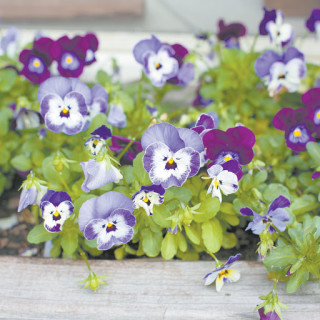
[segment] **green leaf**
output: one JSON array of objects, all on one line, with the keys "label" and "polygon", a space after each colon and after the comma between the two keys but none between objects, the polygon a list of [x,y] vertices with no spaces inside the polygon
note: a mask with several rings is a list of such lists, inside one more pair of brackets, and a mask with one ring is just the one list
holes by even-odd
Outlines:
[{"label": "green leaf", "polygon": [[267,172],[265,171],[259,171],[254,177],[254,185],[257,186],[262,183],[265,182],[268,176]]},{"label": "green leaf", "polygon": [[297,259],[297,257],[294,248],[290,246],[283,246],[281,247],[277,247],[269,252],[263,261],[267,268],[278,267],[283,268],[287,266],[287,265],[291,265],[295,263]]},{"label": "green leaf", "polygon": [[286,284],[286,289],[288,293],[293,293],[298,290],[299,287],[307,282],[309,277],[309,272],[304,268],[300,268],[292,275],[291,275],[289,280]]},{"label": "green leaf", "polygon": [[134,107],[134,104],[132,98],[126,93],[122,91],[116,91],[114,97],[111,102],[112,103],[114,103],[118,105],[121,105],[125,112],[129,113],[133,111]]},{"label": "green leaf", "polygon": [[313,160],[317,165],[318,167],[320,164],[320,145],[318,143],[314,142],[309,142],[306,147],[309,154]]},{"label": "green leaf", "polygon": [[53,239],[52,242],[53,246],[50,252],[50,256],[53,258],[58,258],[60,256],[61,252],[61,247],[60,238],[55,238],[57,239]]},{"label": "green leaf", "polygon": [[263,193],[263,195],[266,201],[271,202],[280,195],[282,195],[286,197],[290,200],[291,196],[290,198],[289,190],[284,186],[280,184],[274,183],[270,183],[266,188]]},{"label": "green leaf", "polygon": [[46,230],[43,224],[38,224],[40,225],[35,226],[29,233],[27,237],[28,242],[35,244],[37,244],[53,239],[56,235],[56,233],[51,233]]},{"label": "green leaf", "polygon": [[285,181],[286,177],[286,173],[285,169],[281,168],[274,168],[273,171],[274,174],[277,179],[280,183],[283,183]]},{"label": "green leaf", "polygon": [[235,235],[236,234],[226,232],[226,233],[223,234],[222,245],[223,248],[226,249],[230,249],[236,246],[237,244],[237,239]]},{"label": "green leaf", "polygon": [[132,183],[134,179],[133,168],[132,166],[122,166],[120,169],[121,172],[127,184],[131,184]]},{"label": "green leaf", "polygon": [[10,68],[6,69],[1,69],[0,72],[0,92],[9,92],[12,88],[16,80],[17,76],[17,75],[16,71]]},{"label": "green leaf", "polygon": [[197,229],[198,229],[196,224],[194,224],[190,226],[185,226],[185,229],[187,237],[191,240],[194,244],[199,245],[201,240],[200,235]]},{"label": "green leaf", "polygon": [[198,214],[194,214],[193,219],[197,222],[205,222],[213,218],[218,212],[220,208],[220,202],[218,198],[217,197],[211,198],[213,197],[207,197],[203,202],[202,200],[200,207],[196,211],[200,213]]},{"label": "green leaf", "polygon": [[107,118],[106,114],[100,113],[99,114],[95,116],[92,120],[90,125],[86,132],[90,133],[91,132],[95,130],[101,126],[104,125],[108,126],[107,119]]},{"label": "green leaf", "polygon": [[176,236],[177,236],[177,241],[179,250],[183,252],[186,252],[188,247],[186,239],[182,232],[178,232]]},{"label": "green leaf", "polygon": [[15,168],[22,171],[27,171],[31,169],[32,167],[31,159],[25,155],[24,154],[20,154],[11,159],[11,165]]},{"label": "green leaf", "polygon": [[236,211],[233,205],[233,204],[226,202],[222,202],[224,203],[221,203],[220,207],[220,211],[223,213],[231,215],[236,215],[237,212]]},{"label": "green leaf", "polygon": [[141,231],[142,241],[142,248],[146,255],[150,257],[156,257],[160,253],[161,247],[162,237],[162,233],[160,232],[154,233],[152,232],[148,229],[144,229]]},{"label": "green leaf", "polygon": [[111,77],[104,71],[103,70],[99,70],[97,74],[96,78],[99,84],[102,85],[102,86],[111,84],[112,80],[111,82]]},{"label": "green leaf", "polygon": [[315,197],[312,195],[303,194],[300,198],[295,198],[293,202],[290,207],[290,208],[295,215],[304,214],[302,213],[307,213],[316,209],[317,209],[318,205],[318,204]]},{"label": "green leaf", "polygon": [[162,242],[161,247],[161,254],[163,258],[167,260],[172,259],[175,255],[177,251],[178,246],[177,243],[177,237],[173,234],[168,232]]},{"label": "green leaf", "polygon": [[152,184],[152,183],[147,172],[144,168],[143,165],[143,161],[142,159],[144,155],[144,152],[140,152],[136,157],[133,162],[133,172],[134,176],[140,183],[140,185],[147,185]]},{"label": "green leaf", "polygon": [[155,223],[160,226],[164,228],[169,228],[171,225],[171,221],[166,219],[169,218],[171,216],[171,212],[168,209],[164,204],[160,204],[162,205],[154,206],[153,209],[153,214],[152,218]]},{"label": "green leaf", "polygon": [[206,222],[202,224],[202,236],[203,242],[206,247],[209,251],[213,253],[217,252],[221,248],[223,236],[223,233],[221,225],[219,221],[220,220],[218,220],[214,218],[213,220]]},{"label": "green leaf", "polygon": [[64,228],[61,238],[61,245],[63,250],[66,254],[71,255],[77,250],[78,244],[78,230],[74,228],[71,228],[66,230]]},{"label": "green leaf", "polygon": [[165,197],[165,201],[169,201],[173,199],[177,199],[185,203],[187,203],[191,200],[192,196],[192,192],[188,189],[183,187],[171,187],[171,188],[166,190],[166,192],[164,196]]}]

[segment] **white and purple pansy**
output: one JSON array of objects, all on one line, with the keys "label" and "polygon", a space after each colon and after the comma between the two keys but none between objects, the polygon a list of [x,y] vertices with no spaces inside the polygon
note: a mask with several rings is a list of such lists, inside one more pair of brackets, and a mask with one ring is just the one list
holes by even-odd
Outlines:
[{"label": "white and purple pansy", "polygon": [[221,289],[224,284],[225,283],[229,283],[238,281],[240,278],[240,272],[233,268],[238,264],[239,266],[239,263],[234,264],[237,260],[241,258],[242,254],[238,254],[230,257],[224,265],[220,266],[211,272],[207,274],[204,278],[205,282],[205,285],[209,285],[216,281],[216,289],[219,293]]},{"label": "white and purple pansy", "polygon": [[111,191],[97,197],[87,200],[81,207],[79,213],[79,229],[83,232],[86,239],[91,240],[97,239],[98,249],[101,250],[109,250],[113,245],[117,245],[129,242],[133,236],[133,227],[136,222],[136,220],[132,213],[134,209],[132,201],[126,196],[118,192]]},{"label": "white and purple pansy", "polygon": [[[239,188],[237,175],[232,171],[224,170],[223,166],[219,165],[213,165],[207,169],[208,174],[212,181],[208,189],[207,194],[211,193],[213,197],[218,197],[219,201],[222,202],[222,196],[221,191],[224,195],[228,195],[236,192]],[[238,170],[236,167],[239,167],[237,161],[232,161],[235,167],[234,171]]]},{"label": "white and purple pansy", "polygon": [[86,51],[85,64],[88,65],[89,65],[95,62],[96,61],[95,52],[96,52],[98,48],[99,42],[95,34],[93,33],[87,33],[86,35],[82,37],[85,42],[87,42],[88,43],[84,46],[88,49]]},{"label": "white and purple pansy", "polygon": [[260,215],[252,210],[251,208],[247,207],[241,208],[240,211],[241,215],[252,216],[254,220],[248,224],[246,230],[252,230],[252,233],[259,235],[260,234],[267,229],[269,233],[277,232],[278,229],[282,233],[286,228],[286,223],[290,220],[288,212],[283,208],[289,207],[291,203],[286,197],[280,195],[271,203],[267,212],[265,215]]},{"label": "white and purple pansy", "polygon": [[113,127],[122,128],[126,127],[127,123],[127,120],[126,115],[122,107],[119,105],[112,103],[110,105],[110,110],[108,115],[107,122],[113,126]]},{"label": "white and purple pansy", "polygon": [[84,125],[85,121],[84,117],[88,111],[86,101],[90,101],[91,95],[90,89],[83,83],[79,80],[75,79],[70,79],[59,77],[52,77],[40,85],[38,92],[38,100],[40,104],[40,111],[41,115],[44,119],[46,127],[53,132],[63,132],[69,135],[75,134],[81,131]]},{"label": "white and purple pansy", "polygon": [[174,57],[175,51],[170,45],[160,42],[153,34],[151,39],[146,39],[142,40],[136,44],[133,50],[133,53],[136,60],[139,63],[143,66],[144,73],[148,76],[154,86],[159,87],[163,86],[166,82],[168,80],[178,75],[179,69],[179,65],[178,61]]},{"label": "white and purple pansy", "polygon": [[148,216],[153,215],[153,206],[156,205],[163,203],[165,190],[161,185],[151,185],[149,186],[142,186],[140,190],[133,195],[132,200],[135,207],[136,208],[140,208],[140,207],[144,209]]},{"label": "white and purple pansy", "polygon": [[282,55],[270,50],[265,51],[255,62],[255,70],[259,78],[264,79],[267,85],[270,96],[273,96],[278,93],[281,89],[285,89],[290,92],[294,92],[298,90],[300,86],[301,80],[306,74],[306,65],[304,60],[304,56],[299,50],[294,47],[289,47]]},{"label": "white and purple pansy", "polygon": [[39,113],[35,111],[25,108],[20,108],[18,112],[15,113],[12,123],[12,127],[17,130],[36,128],[40,126],[40,121],[41,117]]},{"label": "white and purple pansy", "polygon": [[197,120],[195,126],[191,129],[194,131],[198,133],[202,137],[207,132],[212,129],[217,129],[219,125],[219,119],[218,115],[214,112],[210,112],[208,113],[202,113]]},{"label": "white and purple pansy", "polygon": [[320,38],[320,8],[314,8],[311,13],[309,18],[306,21],[306,27],[310,32],[315,33],[316,33],[317,37]]},{"label": "white and purple pansy", "polygon": [[74,206],[68,193],[61,191],[48,190],[41,200],[40,204],[40,208],[42,212],[42,216],[44,220],[44,225],[48,232],[60,232],[64,223],[69,217],[73,212]]},{"label": "white and purple pansy", "polygon": [[190,129],[181,128],[177,128],[168,123],[160,123],[152,126],[146,130],[142,137],[141,142],[143,150],[145,150],[145,154],[143,157],[143,165],[145,169],[149,174],[150,179],[153,184],[160,185],[166,189],[172,186],[182,186],[188,177],[196,175],[200,167],[200,154],[204,149],[201,138],[197,133]]},{"label": "white and purple pansy", "polygon": [[91,133],[92,136],[86,140],[84,144],[86,148],[90,151],[91,155],[95,156],[99,154],[99,153],[106,145],[106,140],[107,140],[112,137],[111,131],[107,126],[103,125],[92,132]]}]

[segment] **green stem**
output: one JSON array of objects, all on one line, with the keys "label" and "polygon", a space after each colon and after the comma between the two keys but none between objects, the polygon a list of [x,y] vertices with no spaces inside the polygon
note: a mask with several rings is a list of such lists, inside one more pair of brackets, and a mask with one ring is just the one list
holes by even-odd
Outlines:
[{"label": "green stem", "polygon": [[273,293],[275,291],[277,283],[278,283],[278,279],[276,279],[274,280],[273,289]]},{"label": "green stem", "polygon": [[131,147],[135,140],[135,138],[133,138],[121,152],[116,159],[119,161],[120,161],[123,156],[129,149]]},{"label": "green stem", "polygon": [[217,266],[218,265],[220,264],[220,262],[216,257],[214,254],[209,251],[205,251],[215,260]]},{"label": "green stem", "polygon": [[273,225],[271,226],[277,231],[279,235],[283,237],[289,244],[293,244],[291,240],[287,235],[282,232],[276,227]]},{"label": "green stem", "polygon": [[85,262],[89,271],[91,272],[92,271],[87,257],[84,251],[80,248],[78,248],[78,251],[80,255]]},{"label": "green stem", "polygon": [[63,179],[61,175],[59,173],[59,179],[61,183],[69,195],[72,193],[71,189],[69,187]]}]

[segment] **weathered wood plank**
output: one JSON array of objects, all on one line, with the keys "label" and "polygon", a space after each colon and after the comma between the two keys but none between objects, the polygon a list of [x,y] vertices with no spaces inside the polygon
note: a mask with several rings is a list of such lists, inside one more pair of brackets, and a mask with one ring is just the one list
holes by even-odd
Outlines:
[{"label": "weathered wood plank", "polygon": [[[0,257],[0,272],[1,276],[0,287],[0,319],[131,319],[216,319],[220,320],[231,319],[258,319],[257,314],[252,311],[259,302],[258,296],[265,294],[271,290],[272,284],[266,277],[266,271],[261,263],[249,262],[243,262],[240,268],[242,277],[239,282],[225,285],[220,293],[216,292],[214,286],[204,287],[202,277],[213,268],[213,262],[205,261],[188,262],[145,259],[119,261],[97,260],[91,262],[94,271],[99,274],[109,274],[108,286],[104,286],[96,293],[86,290],[81,290],[81,285],[76,282],[87,277],[86,267],[82,261],[4,257]],[[278,291],[281,301],[289,305],[291,310],[284,311],[284,319],[289,320],[305,319],[311,320],[320,319],[320,292],[316,283],[309,283],[293,296],[285,293],[284,284],[279,284]]]}]

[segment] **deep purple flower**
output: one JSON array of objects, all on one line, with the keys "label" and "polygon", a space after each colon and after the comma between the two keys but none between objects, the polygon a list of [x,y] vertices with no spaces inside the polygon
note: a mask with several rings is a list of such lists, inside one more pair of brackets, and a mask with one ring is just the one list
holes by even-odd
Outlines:
[{"label": "deep purple flower", "polygon": [[284,23],[284,16],[281,10],[273,10],[268,11],[265,7],[264,9],[264,16],[259,26],[259,31],[261,35],[269,35],[272,42],[279,46],[281,45],[283,47],[290,43],[293,39],[294,35],[294,31],[292,26],[288,23]]},{"label": "deep purple flower", "polygon": [[197,107],[206,107],[212,103],[214,101],[211,99],[207,99],[203,98],[203,97],[200,93],[201,85],[199,85],[196,91],[196,96],[192,102],[192,106]]},{"label": "deep purple flower", "polygon": [[17,49],[18,36],[18,32],[17,28],[13,26],[14,27],[10,27],[2,37],[0,43],[0,50],[1,54],[7,54],[8,57],[14,57],[15,54]]},{"label": "deep purple flower", "polygon": [[91,91],[86,85],[79,80],[75,79],[68,79],[60,77],[53,77],[41,84],[38,91],[38,100],[40,104],[40,111],[41,115],[44,119],[46,127],[53,132],[63,132],[70,135],[80,132],[83,128],[85,121],[84,115],[87,115],[88,109],[86,101],[91,101]]},{"label": "deep purple flower", "polygon": [[234,128],[230,128],[225,132],[221,130],[217,129],[213,129],[207,132],[203,137],[203,142],[206,149],[206,154],[209,159],[213,161],[214,164],[222,164],[230,160],[235,160],[244,165],[250,163],[254,155],[254,153],[252,149],[255,143],[255,136],[253,132],[249,129],[245,127],[239,126]]},{"label": "deep purple flower", "polygon": [[73,212],[74,206],[68,193],[61,191],[48,190],[41,200],[40,204],[40,208],[42,212],[42,216],[44,220],[44,225],[46,229],[50,232],[60,232],[64,223],[69,217]]},{"label": "deep purple flower", "polygon": [[303,104],[310,108],[314,109],[313,119],[313,123],[315,127],[316,135],[316,137],[320,137],[320,88],[313,88],[305,92],[302,96],[302,100]]},{"label": "deep purple flower", "polygon": [[127,125],[127,121],[126,116],[122,108],[119,106],[115,104],[110,104],[110,110],[108,115],[107,122],[113,126],[119,128],[123,128]]},{"label": "deep purple flower", "polygon": [[280,130],[285,131],[285,137],[287,146],[291,149],[299,152],[306,151],[306,144],[311,141],[315,140],[312,135],[314,128],[314,113],[313,109],[309,108],[292,109],[290,108],[283,108],[275,115],[273,119],[273,123],[274,127]]},{"label": "deep purple flower", "polygon": [[92,132],[91,133],[91,137],[87,139],[85,143],[84,144],[86,148],[90,151],[92,155],[96,156],[102,150],[103,150],[106,144],[106,140],[107,140],[112,137],[111,131],[107,126],[103,125]]},{"label": "deep purple flower", "polygon": [[168,123],[160,123],[152,126],[146,130],[141,139],[142,147],[145,151],[143,158],[143,164],[145,169],[149,174],[150,179],[154,184],[159,185],[166,189],[172,186],[182,186],[188,177],[196,175],[200,167],[200,154],[204,149],[203,144],[199,135],[192,130],[183,128],[176,128],[172,125]]},{"label": "deep purple flower", "polygon": [[237,260],[241,258],[242,254],[238,254],[230,257],[224,265],[220,266],[211,272],[209,273],[204,277],[205,281],[205,285],[209,285],[215,281],[216,279],[216,289],[219,293],[224,283],[237,282],[240,278],[240,272],[235,269],[233,269],[235,265],[233,265]]},{"label": "deep purple flower", "polygon": [[135,208],[139,208],[141,207],[144,209],[148,216],[152,215],[153,213],[153,206],[156,205],[163,203],[165,190],[161,185],[151,185],[147,186],[141,186],[141,189],[133,195],[132,200],[135,207]]},{"label": "deep purple flower", "polygon": [[30,81],[34,83],[39,84],[43,82],[50,77],[49,65],[56,59],[60,52],[60,49],[56,42],[49,38],[44,37],[34,41],[32,49],[26,49],[21,52],[19,56],[19,60],[24,66],[20,73],[26,77]]},{"label": "deep purple flower", "polygon": [[281,319],[278,314],[274,311],[268,312],[266,315],[264,312],[264,307],[258,310],[260,318],[260,320],[281,320]]},{"label": "deep purple flower", "polygon": [[[122,151],[130,142],[132,140],[125,137],[113,135],[111,139],[111,142],[110,151],[118,153]],[[122,159],[127,158],[132,164],[132,162],[139,153],[143,151],[140,141],[134,141]]]},{"label": "deep purple flower", "polygon": [[311,179],[312,177],[312,180],[314,180],[320,177],[320,172],[319,171],[315,171],[312,175]]},{"label": "deep purple flower", "polygon": [[20,108],[18,112],[15,113],[12,124],[13,129],[20,130],[27,129],[36,128],[40,125],[40,121],[41,117],[39,113],[35,111],[24,108]]},{"label": "deep purple flower", "polygon": [[290,93],[298,90],[302,79],[306,74],[306,67],[304,59],[304,55],[298,50],[294,47],[290,47],[281,55],[273,51],[268,50],[261,55],[256,61],[255,66],[255,70],[259,78],[264,78],[268,87],[269,93],[271,97],[276,94],[283,88],[287,89]]},{"label": "deep purple flower", "polygon": [[93,33],[87,33],[86,35],[82,37],[84,41],[84,42],[88,42],[83,46],[87,48],[85,60],[85,64],[88,65],[89,65],[95,62],[96,61],[95,52],[96,52],[98,48],[99,42],[95,34]]},{"label": "deep purple flower", "polygon": [[111,191],[97,197],[87,200],[81,207],[79,213],[79,229],[83,232],[86,239],[90,240],[97,239],[98,247],[99,250],[109,250],[113,245],[117,245],[129,242],[133,236],[133,227],[136,222],[136,220],[132,213],[134,209],[131,199],[118,192]]},{"label": "deep purple flower", "polygon": [[320,9],[318,8],[314,8],[311,13],[309,18],[306,21],[306,28],[311,32],[312,32],[316,33],[319,38],[320,34]]},{"label": "deep purple flower", "polygon": [[207,132],[212,129],[217,129],[219,124],[219,119],[218,115],[214,112],[210,112],[208,113],[202,113],[197,120],[195,126],[191,129],[194,131],[198,133],[202,137]]},{"label": "deep purple flower", "polygon": [[283,232],[286,228],[286,222],[290,221],[289,215],[284,208],[289,207],[291,203],[286,197],[280,195],[272,202],[268,209],[267,213],[264,215],[260,215],[252,210],[251,208],[245,207],[240,209],[240,214],[248,216],[253,216],[253,221],[248,224],[246,231],[251,229],[253,233],[259,235],[267,228],[269,233],[277,232],[275,226],[279,231]]},{"label": "deep purple flower", "polygon": [[82,168],[85,176],[85,179],[81,187],[84,192],[89,192],[93,190],[97,189],[109,183],[115,182],[118,183],[123,177],[120,171],[110,163],[110,160],[108,161],[105,159],[97,161],[97,160],[90,159],[86,162],[79,162]]},{"label": "deep purple flower", "polygon": [[243,24],[239,23],[237,23],[225,24],[223,20],[221,20],[223,19],[219,20],[218,25],[219,30],[217,36],[220,40],[225,42],[225,46],[228,48],[238,48],[240,47],[238,39],[246,34],[246,28]]}]

